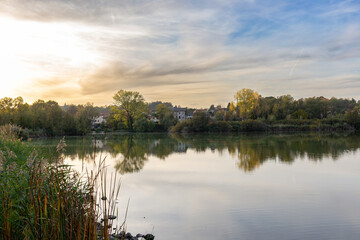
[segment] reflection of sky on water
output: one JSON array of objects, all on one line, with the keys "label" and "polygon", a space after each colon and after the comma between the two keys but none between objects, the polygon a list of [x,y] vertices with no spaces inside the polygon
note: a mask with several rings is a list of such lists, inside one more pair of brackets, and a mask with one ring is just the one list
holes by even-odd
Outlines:
[{"label": "reflection of sky on water", "polygon": [[[316,239],[360,239],[360,176],[360,137],[278,136],[200,136],[171,137],[162,135],[151,135],[139,136],[122,136],[96,141],[96,158],[105,157],[109,175],[118,172],[123,172],[119,208],[119,218],[123,219],[128,199],[130,198],[129,212],[127,222],[128,230],[133,233],[154,233],[157,239]],[[92,167],[91,159],[94,155],[94,146],[91,138],[69,138],[67,142],[66,161],[79,171],[85,166]],[[44,145],[57,146],[49,141],[40,143]]]},{"label": "reflection of sky on water", "polygon": [[[225,151],[221,155],[214,151],[197,152],[189,149],[186,153],[173,153],[164,161],[151,155],[141,172],[122,175],[121,202],[118,213],[122,217],[128,198],[131,198],[127,223],[129,232],[153,232],[157,239],[360,239],[360,193],[355,189],[360,189],[360,151],[344,154],[337,162],[328,157],[319,162],[309,161],[306,157],[296,160],[291,164],[281,164],[276,161],[268,161],[255,171],[251,172],[238,171],[235,157]],[[107,154],[107,163],[111,173],[117,160]],[[80,161],[72,161],[68,162],[80,166]]]}]

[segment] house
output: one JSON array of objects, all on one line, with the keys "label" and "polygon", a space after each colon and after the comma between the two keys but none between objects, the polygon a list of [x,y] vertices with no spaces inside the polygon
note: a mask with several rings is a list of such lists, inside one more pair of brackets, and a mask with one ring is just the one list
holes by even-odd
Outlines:
[{"label": "house", "polygon": [[159,119],[155,116],[150,115],[150,118],[153,122],[158,123],[159,121]]},{"label": "house", "polygon": [[95,128],[99,128],[102,124],[106,124],[106,120],[107,116],[105,114],[101,114],[103,115],[100,115],[96,117],[95,116],[92,120],[92,127]]},{"label": "house", "polygon": [[174,107],[172,110],[174,114],[174,117],[179,121],[187,120],[186,119],[186,108],[182,108]]}]

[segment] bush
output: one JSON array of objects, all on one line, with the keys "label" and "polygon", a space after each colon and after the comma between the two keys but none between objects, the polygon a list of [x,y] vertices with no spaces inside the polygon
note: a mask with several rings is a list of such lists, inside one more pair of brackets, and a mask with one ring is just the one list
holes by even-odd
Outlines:
[{"label": "bush", "polygon": [[231,129],[231,131],[236,132],[248,132],[261,131],[265,131],[269,130],[269,129],[268,125],[261,121],[257,120],[246,120],[242,121],[233,121],[227,122],[229,125],[228,129]]},{"label": "bush", "polygon": [[337,118],[326,119],[320,120],[310,120],[292,119],[277,121],[254,120],[234,121],[213,121],[202,126],[199,124],[195,125],[193,120],[188,120],[180,122],[174,126],[171,130],[173,132],[183,133],[194,132],[264,132],[268,131],[277,132],[295,132],[318,131],[330,132],[331,131],[345,131],[349,132],[354,131],[354,127],[357,126],[360,128],[360,120],[358,125],[356,125],[356,118],[352,117],[348,122]]},{"label": "bush", "polygon": [[186,133],[193,132],[193,129],[192,120],[190,119],[187,120],[178,122],[176,125],[171,128],[171,132],[175,133]]},{"label": "bush", "polygon": [[209,124],[209,131],[212,132],[232,132],[233,130],[233,128],[229,121],[216,121]]},{"label": "bush", "polygon": [[178,123],[173,127],[171,131],[174,132],[184,133],[189,132],[240,132],[263,131],[268,131],[269,127],[264,123],[260,121],[256,120],[234,121],[219,121],[211,122],[203,126],[195,125],[193,120],[187,120]]},{"label": "bush", "polygon": [[156,125],[156,123],[152,121],[147,119],[148,118],[140,118],[136,120],[134,124],[134,128],[136,132],[151,132],[155,129]]},{"label": "bush", "polygon": [[195,112],[192,119],[191,118],[192,122],[193,131],[198,132],[205,132],[209,130],[209,123],[210,119],[208,113],[206,112]]}]

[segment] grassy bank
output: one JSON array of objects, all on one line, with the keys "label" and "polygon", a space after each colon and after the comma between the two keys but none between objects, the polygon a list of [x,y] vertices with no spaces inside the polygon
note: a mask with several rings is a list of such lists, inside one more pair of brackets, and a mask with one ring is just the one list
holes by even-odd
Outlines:
[{"label": "grassy bank", "polygon": [[[30,145],[19,140],[14,127],[9,125],[0,128],[0,239],[109,239],[109,235],[112,228],[108,228],[112,223],[110,216],[114,210],[114,202],[118,193],[118,189],[107,196],[106,200],[99,200],[96,187],[102,173],[101,161],[96,171],[90,171],[88,178],[82,178],[68,166],[62,164],[62,152],[66,144],[62,140],[57,147],[57,153],[50,159],[46,159]],[[103,217],[103,224],[100,223]],[[114,183],[114,191],[116,187]]]},{"label": "grassy bank", "polygon": [[353,126],[344,121],[316,120],[293,120],[271,121],[255,120],[233,121],[207,121],[197,122],[193,120],[188,120],[177,123],[171,130],[174,133],[208,132],[275,132],[273,133],[282,132],[353,132],[357,129]]}]

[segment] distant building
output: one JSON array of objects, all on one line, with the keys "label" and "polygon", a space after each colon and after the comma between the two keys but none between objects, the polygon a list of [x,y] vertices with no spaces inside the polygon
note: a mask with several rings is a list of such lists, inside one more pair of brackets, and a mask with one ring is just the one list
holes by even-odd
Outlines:
[{"label": "distant building", "polygon": [[172,110],[174,114],[174,117],[179,121],[187,120],[186,119],[186,108],[182,108],[174,107]]},{"label": "distant building", "polygon": [[153,122],[158,123],[159,121],[159,119],[155,116],[150,116],[150,118]]},{"label": "distant building", "polygon": [[101,126],[102,124],[106,124],[106,116],[104,115],[99,115],[101,116],[94,117],[92,121],[92,126],[93,128],[97,128]]},{"label": "distant building", "polygon": [[[177,121],[183,121],[187,119],[192,119],[193,115],[194,109],[183,108],[175,106],[176,107],[171,107],[170,109],[173,113],[175,119],[176,117]],[[154,110],[153,109],[151,114],[149,114],[149,119],[150,119],[154,122],[158,123],[159,121],[159,120],[156,115],[156,111]]]}]

